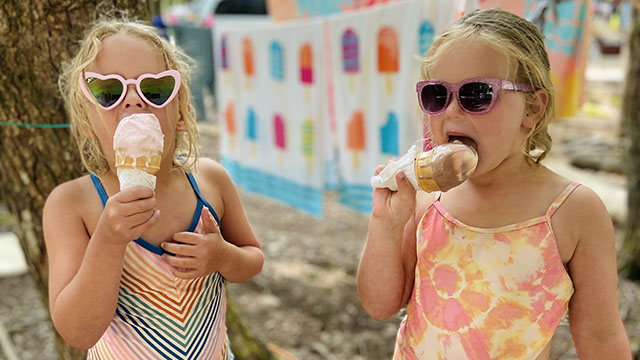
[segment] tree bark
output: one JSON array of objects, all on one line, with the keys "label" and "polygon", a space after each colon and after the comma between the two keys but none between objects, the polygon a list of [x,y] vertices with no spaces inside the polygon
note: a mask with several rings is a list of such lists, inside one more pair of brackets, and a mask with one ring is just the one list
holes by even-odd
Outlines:
[{"label": "tree bark", "polygon": [[[13,0],[4,2],[0,8],[0,83],[3,89],[0,93],[0,183],[0,196],[15,219],[14,231],[18,237],[29,267],[44,304],[48,309],[48,267],[41,222],[42,211],[46,198],[56,185],[82,175],[84,171],[68,128],[60,127],[37,127],[44,125],[64,126],[68,123],[63,102],[57,86],[57,79],[61,69],[61,64],[74,56],[85,31],[101,14],[118,9],[126,9],[129,18],[149,19],[148,5],[145,1],[131,0],[69,0],[29,1]],[[254,340],[248,329],[243,326],[234,307],[230,306],[229,332],[233,347],[238,349],[243,359],[272,359],[271,355],[262,344]],[[56,347],[61,359],[84,359],[85,352],[70,348],[56,333]]]},{"label": "tree bark", "polygon": [[[53,0],[49,1],[13,1],[4,1],[0,11],[0,61],[2,90],[0,94],[0,163],[0,193],[9,210],[16,220],[15,232],[19,238],[31,274],[34,279],[44,304],[48,305],[48,267],[41,222],[42,210],[47,196],[56,185],[81,175],[83,171],[76,147],[71,138],[69,128],[53,128],[33,127],[39,124],[66,124],[67,120],[62,99],[58,90],[57,81],[62,62],[71,59],[75,54],[84,31],[100,13],[116,8],[128,8],[131,16],[148,17],[146,3],[134,0],[94,1]],[[73,349],[56,336],[56,347],[63,359],[84,358],[84,352]]]},{"label": "tree bark", "polygon": [[640,12],[634,11],[632,29],[629,38],[629,55],[627,80],[625,88],[622,113],[623,121],[626,125],[628,134],[627,138],[628,150],[627,154],[628,184],[628,211],[626,229],[624,239],[624,261],[622,271],[629,279],[640,280],[640,100]]}]

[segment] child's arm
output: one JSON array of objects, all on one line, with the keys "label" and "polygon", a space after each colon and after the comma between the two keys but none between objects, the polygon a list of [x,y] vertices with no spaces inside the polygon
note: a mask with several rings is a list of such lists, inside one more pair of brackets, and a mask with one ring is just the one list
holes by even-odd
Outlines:
[{"label": "child's arm", "polygon": [[[393,315],[405,305],[412,291],[416,259],[415,250],[416,239],[415,235],[416,225],[416,192],[400,171],[396,176],[399,191],[393,192],[387,189],[379,188],[374,189],[373,196],[373,207],[368,229],[367,240],[358,269],[358,291],[363,308],[374,319],[384,319]],[[380,172],[382,167],[378,167],[376,174]]]},{"label": "child's arm", "polygon": [[559,209],[554,224],[554,229],[557,223],[558,233],[568,234],[577,241],[574,253],[568,265],[575,290],[569,305],[569,320],[572,335],[579,359],[632,359],[629,343],[619,312],[617,300],[617,279],[616,252],[614,240],[614,232],[610,216],[598,196],[588,188],[581,186],[574,193],[563,207]]},{"label": "child's arm", "polygon": [[49,262],[49,303],[52,319],[58,331],[68,344],[77,348],[86,349],[94,345],[103,334],[114,316],[116,305],[125,249],[129,241],[138,237],[155,223],[159,214],[154,211],[155,197],[150,189],[139,187],[129,189],[119,193],[110,198],[101,214],[93,234],[90,238],[81,215],[86,198],[82,196],[83,190],[76,179],[75,181],[60,185],[50,194],[45,205],[43,215],[43,227]]},{"label": "child's arm", "polygon": [[263,264],[264,259],[261,247],[250,225],[243,208],[236,188],[226,171],[221,165],[210,159],[200,158],[198,169],[201,179],[215,187],[222,198],[223,208],[221,212],[221,233],[208,210],[203,209],[202,217],[205,233],[204,235],[186,232],[176,233],[172,239],[183,244],[167,242],[161,244],[165,250],[181,256],[175,256],[165,255],[165,259],[173,268],[173,273],[179,278],[195,278],[207,275],[217,271],[227,280],[231,282],[245,282],[260,272]]}]

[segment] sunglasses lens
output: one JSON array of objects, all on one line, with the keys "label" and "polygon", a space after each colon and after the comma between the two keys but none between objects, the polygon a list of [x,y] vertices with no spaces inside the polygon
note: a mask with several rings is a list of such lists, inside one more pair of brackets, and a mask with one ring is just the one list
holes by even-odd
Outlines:
[{"label": "sunglasses lens", "polygon": [[446,105],[447,99],[447,90],[444,85],[436,84],[430,84],[423,87],[421,93],[421,98],[422,104],[426,112],[438,112],[442,110]]},{"label": "sunglasses lens", "polygon": [[478,82],[463,84],[459,91],[459,97],[460,105],[469,112],[481,112],[489,108],[493,100],[493,90],[490,84]]},{"label": "sunglasses lens", "polygon": [[169,98],[173,92],[175,85],[175,81],[174,77],[170,76],[165,76],[159,79],[151,78],[146,78],[141,81],[140,86],[141,91],[144,97],[149,101],[154,104],[159,106],[164,104]]},{"label": "sunglasses lens", "polygon": [[118,79],[106,79],[104,80],[92,77],[88,77],[86,80],[87,87],[100,105],[107,108],[116,103],[122,94],[123,90],[123,85]]}]

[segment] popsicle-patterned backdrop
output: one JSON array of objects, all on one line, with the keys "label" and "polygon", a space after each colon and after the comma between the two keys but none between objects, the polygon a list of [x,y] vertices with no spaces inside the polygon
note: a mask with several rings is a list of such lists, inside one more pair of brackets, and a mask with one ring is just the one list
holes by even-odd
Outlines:
[{"label": "popsicle-patterned backdrop", "polygon": [[215,71],[231,73],[229,83],[219,82],[216,91],[216,101],[225,126],[221,126],[221,161],[236,184],[251,192],[262,194],[318,216],[322,215],[324,187],[324,163],[327,157],[322,155],[326,118],[326,91],[324,87],[324,69],[318,65],[323,63],[322,25],[319,21],[314,24],[308,23],[248,29],[244,26],[218,24],[214,30],[215,57],[220,65]]},{"label": "popsicle-patterned backdrop", "polygon": [[263,194],[318,216],[322,215],[323,193],[327,185],[327,175],[337,172],[337,186],[342,204],[361,211],[370,211],[372,190],[370,180],[376,166],[402,154],[416,141],[422,138],[422,119],[416,99],[415,84],[419,79],[420,60],[433,38],[475,2],[468,0],[405,0],[324,18],[270,24],[249,29],[244,24],[218,23],[214,29],[216,71],[230,80],[217,82],[216,97],[221,127],[221,159],[236,184],[251,192]]}]

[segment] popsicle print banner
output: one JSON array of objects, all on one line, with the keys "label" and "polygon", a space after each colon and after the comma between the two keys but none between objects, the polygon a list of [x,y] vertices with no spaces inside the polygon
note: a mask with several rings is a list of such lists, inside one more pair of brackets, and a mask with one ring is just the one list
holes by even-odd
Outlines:
[{"label": "popsicle print banner", "polygon": [[416,99],[415,84],[420,78],[419,67],[422,56],[435,36],[450,24],[466,9],[468,1],[426,0],[408,0],[330,18],[330,40],[332,83],[334,91],[336,128],[339,149],[340,201],[345,205],[364,212],[370,211],[372,190],[370,180],[377,165],[386,163],[388,159],[402,155],[413,143],[422,138],[422,117]]},{"label": "popsicle print banner", "polygon": [[216,92],[221,131],[221,161],[236,184],[248,191],[265,195],[317,216],[322,216],[324,184],[324,141],[326,128],[322,126],[327,118],[323,60],[322,23],[300,23],[274,24],[250,30],[232,23],[218,25],[214,31],[214,39],[218,79]]},{"label": "popsicle print banner", "polygon": [[543,17],[544,23],[542,31],[545,37],[545,42],[551,65],[552,78],[556,89],[557,99],[556,113],[560,117],[569,117],[574,115],[583,102],[583,92],[587,59],[592,4],[592,0],[565,0],[561,1],[537,0],[479,0],[479,7],[484,8],[498,7],[532,20],[540,8],[547,7]]}]

